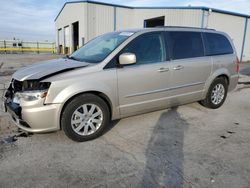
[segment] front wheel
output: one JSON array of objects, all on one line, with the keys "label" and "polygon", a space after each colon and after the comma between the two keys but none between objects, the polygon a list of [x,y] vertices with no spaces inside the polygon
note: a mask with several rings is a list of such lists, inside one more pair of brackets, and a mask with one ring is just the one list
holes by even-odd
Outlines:
[{"label": "front wheel", "polygon": [[199,102],[204,106],[210,108],[215,109],[219,108],[224,102],[226,98],[228,89],[228,85],[226,80],[222,77],[219,77],[215,79],[209,88],[207,95],[205,99]]},{"label": "front wheel", "polygon": [[62,114],[61,119],[61,125],[63,130],[67,136],[71,139],[75,141],[81,142],[93,139],[99,137],[103,132],[105,128],[109,123],[110,119],[110,114],[109,109],[106,103],[99,97],[95,95],[91,94],[83,94],[72,99],[65,107]]}]

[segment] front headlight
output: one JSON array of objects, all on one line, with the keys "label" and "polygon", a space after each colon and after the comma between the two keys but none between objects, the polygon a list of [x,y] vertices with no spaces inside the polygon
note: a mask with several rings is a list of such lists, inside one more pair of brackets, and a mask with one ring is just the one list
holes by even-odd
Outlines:
[{"label": "front headlight", "polygon": [[36,90],[38,91],[30,91],[18,92],[14,94],[13,101],[15,103],[20,104],[20,100],[26,101],[26,102],[38,100],[46,97],[47,95],[48,90],[38,90],[40,91]]},{"label": "front headlight", "polygon": [[22,82],[13,79],[11,83],[10,90],[11,91],[10,98],[12,98],[13,102],[19,104],[20,104],[20,101],[27,101],[27,102],[31,101],[35,101],[46,97],[51,83],[49,82],[41,82],[37,80],[27,80]]}]

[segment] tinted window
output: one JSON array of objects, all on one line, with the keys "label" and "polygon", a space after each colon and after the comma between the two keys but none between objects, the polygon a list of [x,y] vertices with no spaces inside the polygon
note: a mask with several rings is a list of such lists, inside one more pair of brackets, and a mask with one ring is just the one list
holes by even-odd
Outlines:
[{"label": "tinted window", "polygon": [[136,60],[137,60],[136,64],[145,64],[149,63],[160,62],[164,61],[164,55],[163,51],[164,47],[162,38],[160,33],[147,33],[149,34],[144,34],[136,38],[125,47],[122,51],[122,53],[128,52],[130,53],[134,53],[136,56]]},{"label": "tinted window", "polygon": [[167,43],[169,48],[170,56],[173,59],[179,59],[188,58],[199,57],[204,56],[204,49],[202,40],[201,33],[197,32],[182,32],[176,31],[178,32],[168,32],[167,35]]},{"label": "tinted window", "polygon": [[212,33],[204,33],[205,43],[206,55],[214,55],[229,54],[233,53],[233,49],[230,43],[226,37],[220,34]]}]

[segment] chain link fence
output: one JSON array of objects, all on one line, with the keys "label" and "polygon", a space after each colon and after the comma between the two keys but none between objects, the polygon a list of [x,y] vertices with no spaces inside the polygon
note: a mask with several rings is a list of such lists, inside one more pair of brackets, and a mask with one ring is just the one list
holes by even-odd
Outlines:
[{"label": "chain link fence", "polygon": [[56,52],[55,43],[49,42],[39,42],[29,41],[11,40],[0,40],[0,53],[9,53],[13,54],[20,53],[28,53],[26,52],[33,53],[50,53],[54,54]]}]

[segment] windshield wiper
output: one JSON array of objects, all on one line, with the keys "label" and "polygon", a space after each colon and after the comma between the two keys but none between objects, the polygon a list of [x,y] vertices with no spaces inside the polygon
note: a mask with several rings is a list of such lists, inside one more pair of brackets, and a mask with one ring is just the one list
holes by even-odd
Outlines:
[{"label": "windshield wiper", "polygon": [[66,55],[65,58],[74,60],[78,61],[80,61],[72,56]]}]

